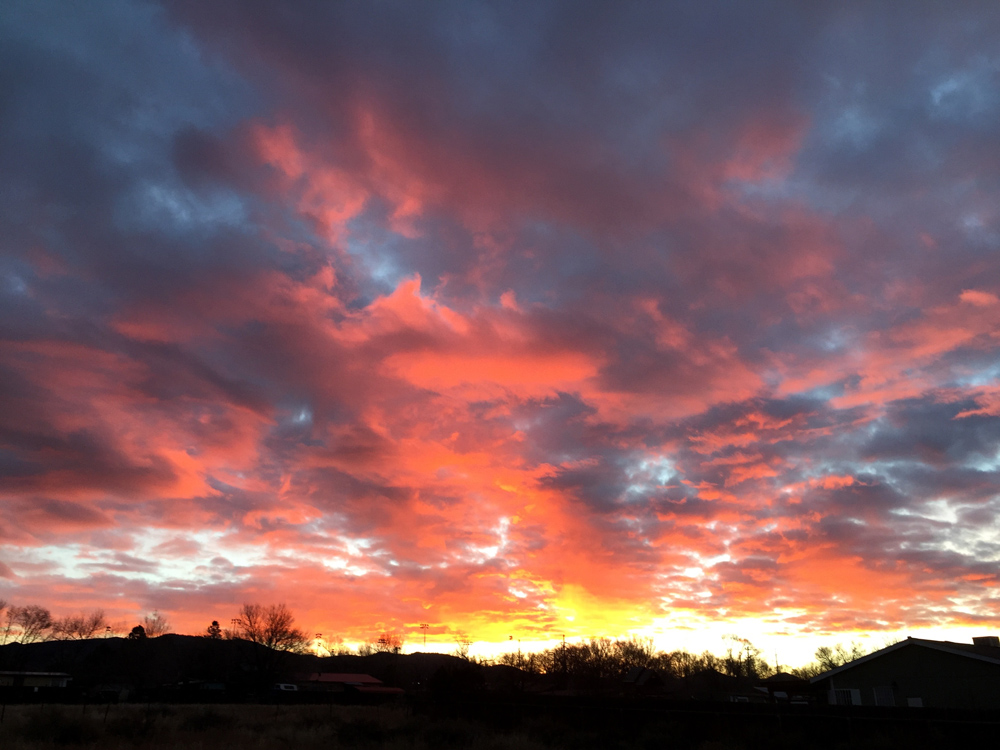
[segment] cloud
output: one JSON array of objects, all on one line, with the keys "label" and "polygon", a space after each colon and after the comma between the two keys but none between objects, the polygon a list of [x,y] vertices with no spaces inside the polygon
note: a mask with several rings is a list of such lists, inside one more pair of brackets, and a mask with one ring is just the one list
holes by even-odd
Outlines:
[{"label": "cloud", "polygon": [[756,617],[799,632],[980,622],[989,617],[1000,551],[988,525],[997,497],[998,240],[995,75],[997,15],[974,3],[918,14],[851,5],[762,5],[718,15],[708,5],[615,8],[601,3],[442,3],[418,9],[411,5],[214,3],[106,1],[79,12],[48,3],[15,3],[2,11],[0,163],[0,401],[0,541],[10,598],[35,598],[58,610],[97,606],[131,617],[156,608],[194,632],[248,600],[286,600],[309,625],[353,639],[425,622],[485,638],[633,632],[678,612],[698,618]]}]

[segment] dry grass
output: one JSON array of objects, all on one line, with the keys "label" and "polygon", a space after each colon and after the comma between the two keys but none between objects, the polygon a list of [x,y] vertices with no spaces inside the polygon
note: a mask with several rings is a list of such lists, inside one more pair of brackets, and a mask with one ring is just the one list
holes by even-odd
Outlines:
[{"label": "dry grass", "polygon": [[475,750],[544,750],[547,746],[521,734],[502,734],[463,720],[431,720],[397,707],[327,706],[197,706],[177,705],[67,706],[23,705],[6,707],[4,720],[0,727],[0,747],[4,750],[48,750],[58,748],[100,748],[104,750],[211,750],[245,749],[334,750],[338,748],[371,748],[375,750],[421,750],[433,748],[471,748]]}]

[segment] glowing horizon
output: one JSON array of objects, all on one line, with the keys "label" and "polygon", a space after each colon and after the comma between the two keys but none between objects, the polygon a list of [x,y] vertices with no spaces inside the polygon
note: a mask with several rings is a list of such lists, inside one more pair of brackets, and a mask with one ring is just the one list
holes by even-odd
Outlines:
[{"label": "glowing horizon", "polygon": [[287,603],[303,628],[359,643],[386,629],[444,644],[464,634],[485,654],[508,642],[645,635],[661,648],[722,651],[725,633],[749,637],[769,659],[796,666],[819,646],[920,634],[963,641],[1000,630],[1000,394],[999,9],[988,4],[912,12],[821,3],[694,7],[543,3],[327,4],[104,0],[81,7],[16,0],[0,10],[0,53],[12,75],[0,143],[0,598],[68,614],[102,607],[115,622],[161,611],[178,632],[201,633],[212,619],[225,624],[244,602]]}]

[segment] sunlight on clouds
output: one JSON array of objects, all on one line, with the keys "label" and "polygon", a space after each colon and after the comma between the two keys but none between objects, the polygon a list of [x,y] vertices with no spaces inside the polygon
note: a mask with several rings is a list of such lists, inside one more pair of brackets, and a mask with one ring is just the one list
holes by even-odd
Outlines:
[{"label": "sunlight on clouds", "polygon": [[[205,611],[245,600],[284,600],[311,625],[362,642],[379,626],[408,632],[432,620],[439,646],[465,633],[484,653],[514,635],[525,643],[649,633],[661,647],[721,650],[734,632],[790,663],[808,660],[815,645],[924,628],[997,624],[997,471],[1000,467],[1000,265],[989,251],[997,243],[996,62],[984,45],[998,36],[995,20],[960,9],[870,19],[867,11],[832,20],[804,6],[751,40],[744,11],[714,15],[697,4],[674,24],[644,5],[618,7],[598,20],[554,4],[525,45],[524,17],[514,5],[491,14],[491,45],[518,51],[515,69],[463,47],[462,68],[439,47],[451,6],[403,15],[338,4],[309,12],[290,6],[95,3],[83,13],[40,4],[17,22],[11,61],[23,78],[12,90],[0,218],[8,259],[0,272],[0,546],[16,577],[3,579],[5,599],[130,612],[157,602],[178,627],[201,632]],[[735,43],[721,56],[699,41],[706,32]],[[406,36],[406,56],[387,55],[384,40]],[[130,28],[128,51],[105,34]]]}]

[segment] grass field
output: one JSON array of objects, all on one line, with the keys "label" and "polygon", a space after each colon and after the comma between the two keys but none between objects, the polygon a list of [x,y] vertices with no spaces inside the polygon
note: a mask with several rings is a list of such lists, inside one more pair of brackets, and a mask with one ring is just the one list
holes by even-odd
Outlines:
[{"label": "grass field", "polygon": [[147,705],[92,706],[6,705],[0,731],[0,747],[4,750],[40,750],[59,747],[166,750],[222,750],[230,748],[287,748],[297,750],[344,748],[376,748],[380,750],[421,750],[425,748],[480,748],[484,750],[541,750],[552,745],[516,732],[508,734],[458,719],[432,720],[401,707],[337,706],[229,706]]},{"label": "grass field", "polygon": [[861,713],[848,723],[846,715],[821,714],[789,727],[792,714],[786,714],[783,724],[775,723],[775,716],[767,711],[727,711],[724,704],[708,714],[683,711],[672,716],[660,712],[643,715],[617,709],[577,706],[572,712],[522,712],[514,704],[499,703],[482,712],[459,705],[428,707],[418,712],[404,704],[377,706],[132,704],[128,705],[8,705],[1,709],[0,750],[53,750],[60,748],[115,750],[320,750],[352,749],[389,750],[591,750],[818,750],[959,749],[989,746],[996,736],[997,720],[957,722],[953,719],[911,721],[902,715],[893,719],[865,722]]}]

